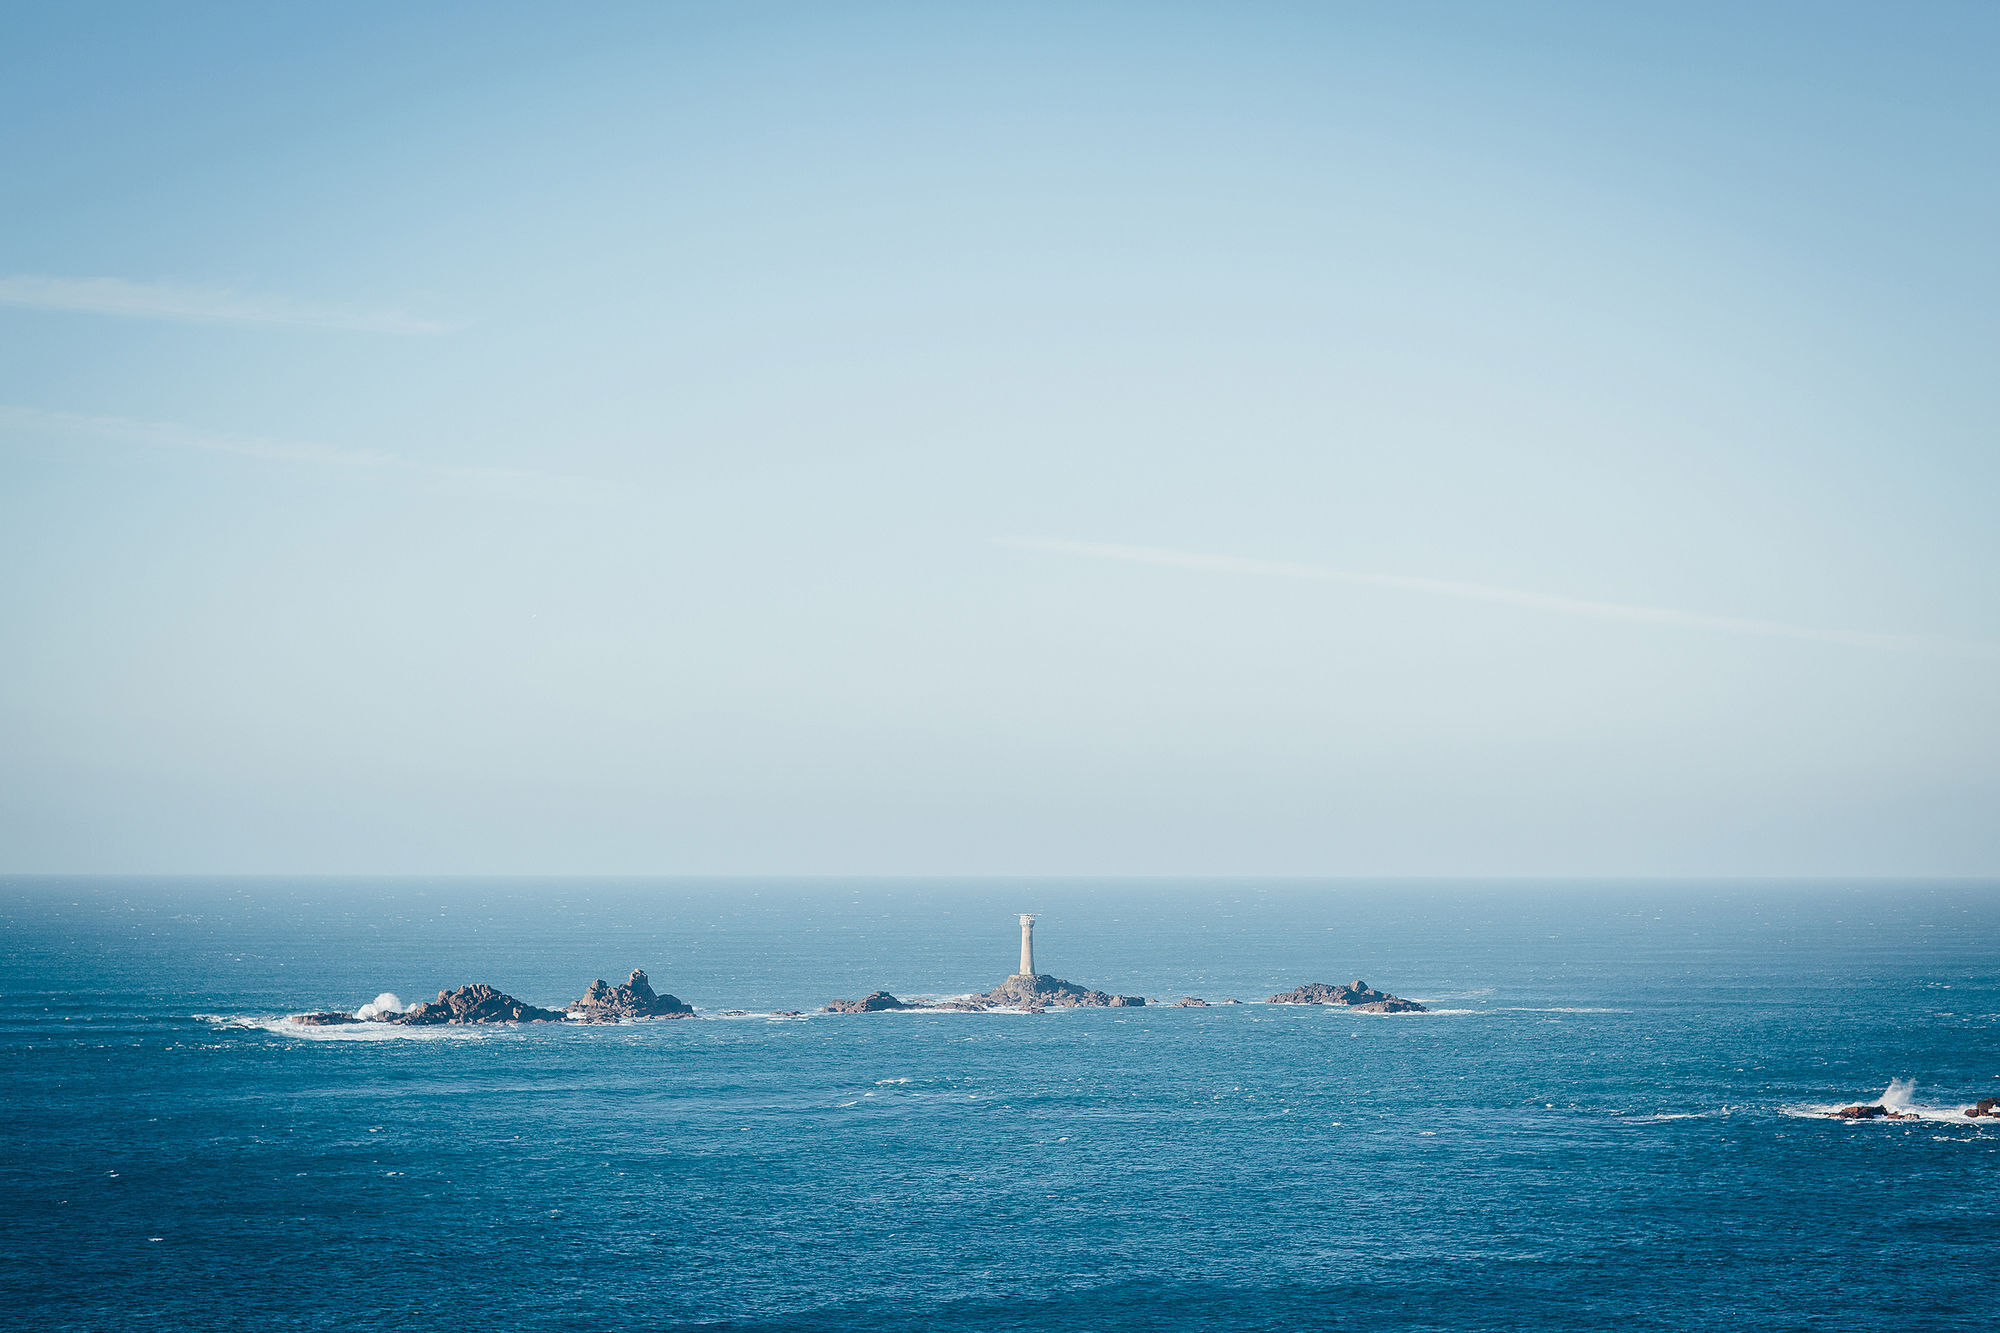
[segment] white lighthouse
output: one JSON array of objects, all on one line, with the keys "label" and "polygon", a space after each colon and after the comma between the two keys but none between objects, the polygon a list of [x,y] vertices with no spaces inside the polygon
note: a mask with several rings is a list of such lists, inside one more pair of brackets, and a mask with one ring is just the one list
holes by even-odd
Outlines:
[{"label": "white lighthouse", "polygon": [[1021,927],[1021,948],[1019,976],[1030,978],[1036,975],[1033,961],[1032,942],[1033,923],[1037,920],[1035,914],[1020,914],[1019,919]]}]

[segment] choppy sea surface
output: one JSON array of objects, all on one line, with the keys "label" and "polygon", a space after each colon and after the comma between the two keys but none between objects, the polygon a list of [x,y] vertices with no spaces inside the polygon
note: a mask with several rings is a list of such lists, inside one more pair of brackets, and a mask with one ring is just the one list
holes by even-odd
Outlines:
[{"label": "choppy sea surface", "polygon": [[[2000,884],[935,883],[0,880],[0,1324],[22,1329],[745,1330],[1294,1330],[1987,1328],[2000,1313],[2000,1127],[1954,1110],[2000,1090]],[[1015,968],[1019,911],[1036,911],[1039,968],[1103,990],[1255,1001],[1303,982],[1365,980],[1437,1011],[1390,1017],[1266,1005],[1010,1013],[708,1018],[589,1028],[296,1030],[277,1018],[482,981],[552,1008],[636,967],[705,1013],[807,1009],[874,990],[942,995],[989,988]],[[1836,1123],[1814,1110],[1881,1096],[1893,1082],[1919,1120]]]}]

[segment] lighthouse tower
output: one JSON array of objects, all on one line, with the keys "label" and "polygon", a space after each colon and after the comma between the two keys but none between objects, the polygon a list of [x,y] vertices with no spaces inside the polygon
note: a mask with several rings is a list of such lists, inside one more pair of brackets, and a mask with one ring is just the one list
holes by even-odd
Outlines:
[{"label": "lighthouse tower", "polygon": [[1034,914],[1020,914],[1019,918],[1021,927],[1021,946],[1020,967],[1017,977],[1030,978],[1036,975],[1033,962],[1032,941],[1033,924],[1037,918]]}]

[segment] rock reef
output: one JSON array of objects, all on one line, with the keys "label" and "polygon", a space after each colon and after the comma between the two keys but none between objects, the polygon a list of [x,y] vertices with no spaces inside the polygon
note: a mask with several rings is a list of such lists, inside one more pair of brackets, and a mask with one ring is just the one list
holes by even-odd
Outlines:
[{"label": "rock reef", "polygon": [[1096,991],[1047,974],[1026,975],[1009,976],[998,988],[974,998],[972,1002],[988,1007],[1053,1008],[1103,1007],[1133,1007],[1146,1005],[1143,997],[1119,995]]},{"label": "rock reef", "polygon": [[566,1012],[572,1020],[595,1023],[609,1023],[637,1019],[693,1017],[694,1009],[673,995],[655,994],[645,971],[634,969],[625,984],[613,987],[601,979],[593,980],[582,998],[570,1004]]},{"label": "rock reef", "polygon": [[483,983],[473,983],[451,991],[440,991],[435,1001],[419,1003],[401,1011],[376,1011],[372,1005],[363,1007],[362,1012],[318,1011],[290,1015],[290,1021],[307,1027],[370,1023],[417,1026],[560,1021],[564,1015],[528,1004]]},{"label": "rock reef", "polygon": [[1852,1120],[1881,1119],[1900,1120],[1921,1118],[1915,1114],[1896,1111],[1878,1103],[1848,1105],[1828,1114],[1833,1118]]},{"label": "rock reef", "polygon": [[2000,1118],[2000,1097],[1989,1097],[1981,1099],[1973,1105],[1965,1108],[1963,1114],[1969,1118],[1979,1118],[1983,1117]]},{"label": "rock reef", "polygon": [[823,1007],[822,1013],[862,1013],[905,1010],[926,1007],[920,1004],[908,1003],[885,991],[878,990],[859,1000],[837,1000]]},{"label": "rock reef", "polygon": [[574,1021],[603,1023],[635,1018],[692,1017],[694,1010],[675,996],[655,994],[644,972],[635,969],[626,984],[614,987],[600,979],[592,983],[583,997],[563,1011],[544,1009],[525,1002],[482,982],[439,993],[436,1000],[413,1005],[405,1009],[378,1006],[395,1004],[394,997],[385,995],[355,1011],[314,1011],[289,1015],[289,1021],[304,1026],[333,1026],[359,1024],[418,1026]]},{"label": "rock reef", "polygon": [[1052,1008],[1133,1007],[1146,1005],[1144,997],[1119,995],[1093,990],[1047,974],[1028,976],[1016,974],[988,993],[941,1000],[903,1000],[883,990],[860,999],[835,1001],[823,1007],[822,1013],[862,1013],[905,1010],[952,1012],[980,1012],[1003,1009],[1040,1013]]},{"label": "rock reef", "polygon": [[562,1013],[530,1005],[483,983],[473,983],[452,991],[440,991],[436,1000],[415,1005],[400,1014],[373,1020],[403,1025],[430,1025],[561,1021]]},{"label": "rock reef", "polygon": [[1271,996],[1266,1003],[1300,1005],[1334,1005],[1350,1008],[1360,1012],[1387,1013],[1427,1012],[1426,1007],[1420,1003],[1373,989],[1363,981],[1357,980],[1350,985],[1330,985],[1323,983],[1308,983],[1286,993]]}]

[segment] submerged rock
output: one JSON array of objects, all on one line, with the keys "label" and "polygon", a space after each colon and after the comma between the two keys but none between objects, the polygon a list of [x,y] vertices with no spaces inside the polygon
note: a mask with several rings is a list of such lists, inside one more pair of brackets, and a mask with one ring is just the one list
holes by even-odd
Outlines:
[{"label": "submerged rock", "polygon": [[1302,1005],[1335,1005],[1373,1013],[1428,1012],[1420,1003],[1373,989],[1363,981],[1357,980],[1350,985],[1305,984],[1288,993],[1271,996],[1266,1003]]},{"label": "submerged rock", "polygon": [[906,1010],[925,1006],[908,1003],[885,991],[878,990],[859,1000],[838,1000],[824,1006],[823,1013],[861,1013]]},{"label": "submerged rock", "polygon": [[343,1011],[315,1011],[289,1015],[287,1021],[306,1026],[322,1026],[352,1024],[366,1021],[355,1014]]},{"label": "submerged rock", "polygon": [[569,1018],[586,1022],[616,1022],[629,1019],[691,1017],[693,1008],[672,995],[655,994],[645,971],[634,969],[625,984],[614,987],[599,979],[593,981],[582,998],[567,1007]]},{"label": "submerged rock", "polygon": [[456,1025],[496,1023],[559,1021],[563,1014],[530,1005],[483,983],[473,983],[452,991],[440,991],[436,1000],[414,1005],[401,1013],[365,1020],[400,1025]]}]

